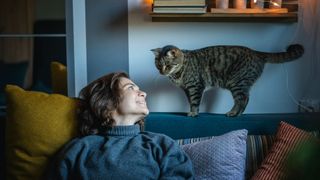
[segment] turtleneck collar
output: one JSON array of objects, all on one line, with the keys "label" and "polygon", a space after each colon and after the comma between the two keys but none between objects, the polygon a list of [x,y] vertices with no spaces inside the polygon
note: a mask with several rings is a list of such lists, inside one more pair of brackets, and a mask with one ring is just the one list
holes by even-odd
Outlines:
[{"label": "turtleneck collar", "polygon": [[137,135],[140,131],[140,127],[137,123],[136,125],[124,126],[115,126],[113,127],[105,133],[108,136],[130,136]]}]

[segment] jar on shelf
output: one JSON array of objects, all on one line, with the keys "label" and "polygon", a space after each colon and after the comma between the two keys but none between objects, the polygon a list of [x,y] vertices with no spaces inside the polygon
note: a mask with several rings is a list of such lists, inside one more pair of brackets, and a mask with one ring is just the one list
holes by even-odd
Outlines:
[{"label": "jar on shelf", "polygon": [[216,0],[216,8],[221,9],[228,9],[229,7],[229,0]]}]

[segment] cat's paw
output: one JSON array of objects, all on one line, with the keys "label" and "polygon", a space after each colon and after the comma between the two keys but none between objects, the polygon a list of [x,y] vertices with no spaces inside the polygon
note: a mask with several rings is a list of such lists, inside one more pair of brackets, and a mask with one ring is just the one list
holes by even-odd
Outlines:
[{"label": "cat's paw", "polygon": [[194,117],[198,116],[198,112],[190,112],[186,115],[190,117]]},{"label": "cat's paw", "polygon": [[235,117],[241,115],[241,113],[234,111],[230,111],[226,113],[226,116],[229,117]]}]

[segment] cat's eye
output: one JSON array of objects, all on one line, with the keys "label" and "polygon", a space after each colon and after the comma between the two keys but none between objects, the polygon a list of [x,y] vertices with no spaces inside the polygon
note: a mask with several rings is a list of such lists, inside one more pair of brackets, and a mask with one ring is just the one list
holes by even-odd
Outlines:
[{"label": "cat's eye", "polygon": [[167,65],[166,68],[168,69],[170,69],[174,66],[170,65]]}]

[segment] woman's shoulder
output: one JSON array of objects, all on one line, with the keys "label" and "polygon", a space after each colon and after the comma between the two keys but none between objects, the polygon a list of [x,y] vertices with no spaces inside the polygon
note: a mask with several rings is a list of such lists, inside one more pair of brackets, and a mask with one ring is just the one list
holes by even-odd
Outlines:
[{"label": "woman's shoulder", "polygon": [[97,141],[100,141],[104,139],[104,136],[96,135],[87,135],[89,136],[77,137],[76,137],[70,141],[68,142],[71,144],[79,144],[94,143]]},{"label": "woman's shoulder", "polygon": [[78,137],[74,138],[65,144],[62,151],[67,152],[73,152],[78,151],[82,149],[89,148],[93,145],[97,144],[97,142],[99,142],[103,141],[104,137],[96,135],[88,135],[90,136]]},{"label": "woman's shoulder", "polygon": [[152,147],[160,151],[157,152],[181,152],[181,150],[182,150],[180,146],[175,140],[168,136],[164,134],[151,132],[145,131],[146,132],[142,132],[142,137],[146,137],[143,139],[148,139],[148,143],[152,144],[151,148]]},{"label": "woman's shoulder", "polygon": [[166,138],[170,138],[170,137],[164,134],[160,133],[153,132],[149,131],[141,131],[141,135],[142,134],[152,137],[157,137]]},{"label": "woman's shoulder", "polygon": [[141,135],[148,137],[154,141],[166,143],[175,143],[175,141],[170,137],[166,135],[161,133],[157,133],[148,131],[144,131],[140,133],[143,134]]}]

